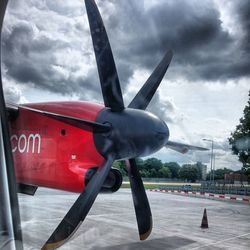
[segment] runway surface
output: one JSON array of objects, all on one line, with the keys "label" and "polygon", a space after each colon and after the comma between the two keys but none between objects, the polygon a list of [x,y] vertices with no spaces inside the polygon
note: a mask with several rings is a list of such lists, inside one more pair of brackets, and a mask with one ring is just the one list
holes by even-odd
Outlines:
[{"label": "runway surface", "polygon": [[[211,249],[215,250],[220,249],[250,249],[250,206],[242,204],[187,197],[164,193],[147,192],[153,216],[153,230],[151,235],[145,242],[140,242],[138,235],[137,226],[130,189],[121,189],[117,193],[111,194],[99,194],[86,219],[82,224],[72,239],[59,249],[94,250],[150,250],[154,249],[158,250],[177,249]],[[70,193],[43,188],[39,188],[34,197],[23,195],[19,195],[19,200],[21,208],[21,215],[25,250],[40,249],[79,195]],[[204,230],[200,228],[204,208],[207,208],[209,228]]]}]

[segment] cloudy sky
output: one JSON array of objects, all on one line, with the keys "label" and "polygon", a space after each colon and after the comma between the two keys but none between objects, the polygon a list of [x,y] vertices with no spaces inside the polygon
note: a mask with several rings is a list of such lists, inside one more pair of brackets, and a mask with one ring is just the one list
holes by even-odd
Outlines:
[{"label": "cloudy sky", "polygon": [[[148,109],[166,121],[170,129],[170,139],[177,141],[211,148],[211,144],[202,140],[202,138],[214,139],[216,168],[224,167],[238,169],[242,166],[231,153],[227,140],[243,113],[243,109],[247,102],[250,83],[250,2],[245,0],[232,1],[222,0],[161,0],[157,1],[147,0],[99,0],[97,2],[107,30],[117,67],[125,103],[129,103],[151,73],[164,54],[169,48],[175,52],[170,66],[157,92]],[[3,28],[2,47],[3,52],[2,63],[4,90],[7,101],[22,103],[27,102],[34,102],[72,100],[85,100],[103,103],[85,8],[83,0],[42,0],[10,0]],[[167,149],[163,149],[154,155],[164,162],[177,161],[181,164],[199,161],[209,164],[209,152],[196,152],[183,155]]]}]

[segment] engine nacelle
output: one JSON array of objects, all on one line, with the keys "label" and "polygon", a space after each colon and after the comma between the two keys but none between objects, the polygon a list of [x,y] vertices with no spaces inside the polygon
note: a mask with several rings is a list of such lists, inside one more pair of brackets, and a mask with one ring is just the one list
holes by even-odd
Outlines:
[{"label": "engine nacelle", "polygon": [[121,172],[117,169],[112,167],[106,179],[103,184],[102,189],[101,187],[100,193],[112,193],[118,191],[118,190],[121,186],[123,179]]},{"label": "engine nacelle", "polygon": [[[123,179],[121,172],[117,169],[112,167],[105,181],[104,182],[100,191],[100,193],[112,193],[117,191],[121,186]],[[97,170],[97,168],[92,168],[87,171],[85,178],[85,185],[87,185],[90,180]]]}]

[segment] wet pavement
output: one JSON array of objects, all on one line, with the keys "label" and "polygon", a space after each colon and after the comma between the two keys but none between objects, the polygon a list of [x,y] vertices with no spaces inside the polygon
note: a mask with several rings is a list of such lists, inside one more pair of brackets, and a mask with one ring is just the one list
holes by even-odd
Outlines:
[{"label": "wet pavement", "polygon": [[[174,195],[166,193],[147,192],[153,216],[153,229],[151,235],[147,240],[142,242],[139,239],[130,189],[122,189],[113,194],[100,194],[97,198],[89,214],[76,233],[71,240],[59,249],[113,250],[156,249],[156,250],[179,249],[250,249],[250,206],[244,204],[227,202]],[[39,188],[34,197],[23,195],[19,195],[24,243],[25,249],[40,249],[73,203],[79,195],[70,193],[43,188]],[[209,229],[203,229],[200,228],[204,208],[207,209]]]}]

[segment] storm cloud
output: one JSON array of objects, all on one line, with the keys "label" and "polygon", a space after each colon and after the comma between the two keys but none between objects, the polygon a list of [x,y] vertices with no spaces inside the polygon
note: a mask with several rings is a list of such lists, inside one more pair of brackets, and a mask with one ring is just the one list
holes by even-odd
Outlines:
[{"label": "storm cloud", "polygon": [[[124,92],[135,69],[142,68],[152,72],[166,51],[171,48],[174,52],[174,58],[171,64],[171,71],[166,77],[170,79],[181,77],[192,81],[204,79],[210,81],[221,79],[227,80],[232,78],[248,76],[250,72],[249,49],[249,32],[248,9],[244,0],[232,6],[237,14],[237,20],[245,33],[239,41],[223,28],[219,11],[213,1],[189,1],[185,0],[175,1],[161,1],[152,3],[141,1],[97,1],[104,20],[113,50],[122,87]],[[97,100],[101,100],[99,83],[90,37],[84,3],[80,1],[72,1],[58,2],[44,1],[40,3],[36,1],[16,1],[12,0],[9,6],[3,33],[3,64],[7,70],[6,75],[17,82],[46,90],[63,94],[77,94],[81,97],[87,97],[90,90]],[[84,86],[86,91],[79,92]]]},{"label": "storm cloud", "polygon": [[[186,1],[161,1],[150,7],[146,8],[142,1],[131,2],[115,2],[117,13],[108,18],[108,23],[112,29],[111,35],[114,40],[117,35],[121,44],[117,50],[119,58],[127,58],[136,67],[145,67],[152,70],[164,54],[167,49],[173,49],[174,53],[174,58],[171,65],[172,73],[169,77],[181,76],[190,80],[214,80],[223,79],[225,80],[238,77],[248,76],[250,71],[249,52],[245,50],[244,45],[234,37],[227,31],[223,29],[219,11],[213,1]],[[245,22],[247,14],[243,15],[239,7],[235,5],[235,11],[238,11],[240,16],[239,21]],[[249,9],[246,5],[243,9]]]}]

